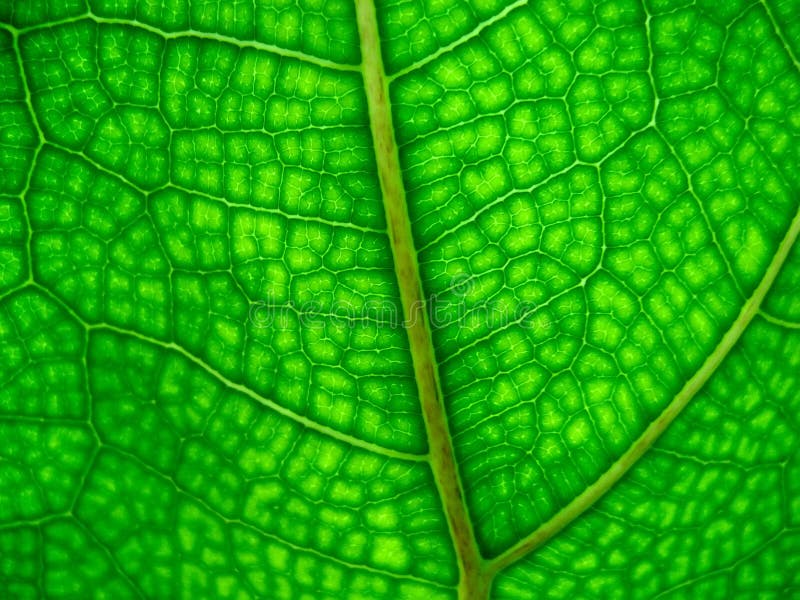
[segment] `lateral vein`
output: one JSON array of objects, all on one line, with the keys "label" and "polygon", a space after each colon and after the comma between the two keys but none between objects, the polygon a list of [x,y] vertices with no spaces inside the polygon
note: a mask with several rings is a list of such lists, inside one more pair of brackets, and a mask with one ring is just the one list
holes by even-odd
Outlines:
[{"label": "lateral vein", "polygon": [[390,79],[395,80],[409,73],[420,69],[438,58],[480,35],[480,33],[493,24],[503,19],[510,13],[520,7],[528,4],[528,0],[516,0],[496,14],[490,17],[457,39],[441,47],[434,52],[391,75]]},{"label": "lateral vein", "polygon": [[231,380],[203,360],[175,342],[161,340],[136,331],[101,322],[88,322],[60,297],[47,287],[34,280],[31,286],[40,291],[66,311],[72,318],[89,332],[96,331],[105,331],[128,337],[178,354],[212,377],[226,388],[238,392],[243,395],[306,428],[351,446],[388,458],[411,462],[425,462],[428,458],[422,454],[414,454],[382,446],[375,443],[362,440],[355,436],[340,431],[287,408],[263,396],[244,385]]},{"label": "lateral vein", "polygon": [[323,424],[304,415],[287,408],[276,402],[263,396],[244,385],[230,379],[206,362],[175,342],[167,342],[127,329],[104,323],[86,325],[89,331],[107,331],[139,340],[146,343],[177,353],[211,376],[226,387],[250,398],[254,401],[267,407],[286,418],[293,421],[307,429],[315,431],[330,438],[384,457],[403,461],[416,462],[425,462],[425,455],[419,454],[413,454],[390,448],[366,441]]},{"label": "lateral vein", "polygon": [[597,480],[551,518],[527,536],[487,563],[487,573],[490,578],[500,571],[543,545],[570,524],[614,486],[651,447],[703,387],[738,341],[759,310],[766,295],[771,288],[800,232],[800,212],[799,208],[759,285],[742,307],[738,316],[721,340],[714,351],[655,420],[645,430],[626,452],[604,473]]}]

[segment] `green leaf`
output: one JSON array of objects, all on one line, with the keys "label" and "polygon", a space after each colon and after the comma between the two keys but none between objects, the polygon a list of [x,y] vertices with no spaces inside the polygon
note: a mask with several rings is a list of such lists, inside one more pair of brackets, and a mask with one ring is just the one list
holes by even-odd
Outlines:
[{"label": "green leaf", "polygon": [[0,10],[0,597],[359,599],[696,598],[785,598],[800,592],[800,218],[800,3],[796,1],[556,0],[325,0],[278,1],[10,0]]}]

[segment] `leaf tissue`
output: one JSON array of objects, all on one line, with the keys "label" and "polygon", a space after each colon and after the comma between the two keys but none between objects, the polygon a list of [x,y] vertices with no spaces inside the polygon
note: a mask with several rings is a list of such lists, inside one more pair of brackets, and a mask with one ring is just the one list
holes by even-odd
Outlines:
[{"label": "leaf tissue", "polygon": [[0,5],[0,597],[321,600],[739,599],[800,597],[800,188],[800,0],[1,0]]}]

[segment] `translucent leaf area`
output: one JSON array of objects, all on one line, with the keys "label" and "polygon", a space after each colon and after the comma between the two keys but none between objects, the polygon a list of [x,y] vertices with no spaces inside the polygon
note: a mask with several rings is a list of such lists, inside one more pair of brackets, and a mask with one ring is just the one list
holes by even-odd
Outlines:
[{"label": "translucent leaf area", "polygon": [[447,600],[792,598],[800,594],[800,242],[800,0],[626,0],[0,0],[0,598],[262,598],[268,600]]}]

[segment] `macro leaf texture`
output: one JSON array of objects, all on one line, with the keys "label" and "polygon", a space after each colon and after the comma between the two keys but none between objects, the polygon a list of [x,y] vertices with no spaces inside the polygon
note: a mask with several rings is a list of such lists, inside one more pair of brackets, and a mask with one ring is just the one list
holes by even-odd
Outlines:
[{"label": "macro leaf texture", "polygon": [[0,0],[0,598],[466,599],[800,598],[800,244],[800,0],[58,0]]}]

